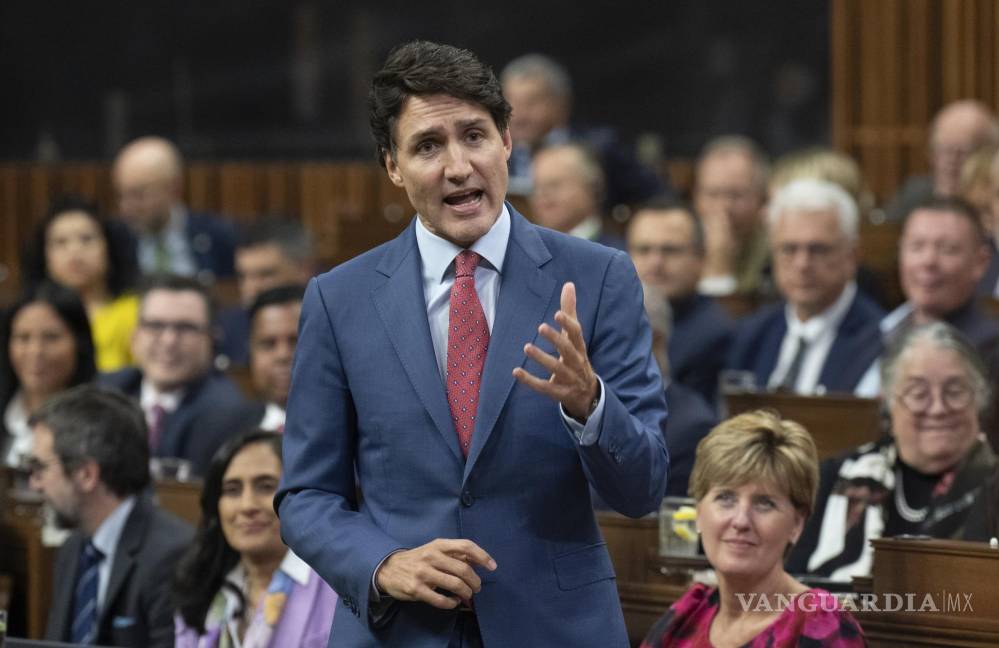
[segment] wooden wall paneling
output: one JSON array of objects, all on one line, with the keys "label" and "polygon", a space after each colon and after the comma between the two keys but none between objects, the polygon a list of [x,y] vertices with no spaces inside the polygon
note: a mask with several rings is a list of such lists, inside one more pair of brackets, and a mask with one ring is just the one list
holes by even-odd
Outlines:
[{"label": "wooden wall paneling", "polygon": [[321,263],[328,265],[333,263],[339,250],[339,233],[338,214],[335,207],[335,165],[327,163],[304,163],[299,170],[300,198],[300,207],[299,211],[302,223],[313,236],[316,252]]},{"label": "wooden wall paneling", "polygon": [[10,303],[17,291],[20,275],[19,270],[21,238],[20,231],[26,215],[23,210],[21,196],[25,173],[19,165],[7,164],[0,166],[0,255],[0,304]]},{"label": "wooden wall paneling", "polygon": [[187,164],[184,190],[185,202],[192,211],[220,212],[220,198],[218,188],[218,166],[210,163],[200,162]]},{"label": "wooden wall paneling", "polygon": [[287,163],[272,163],[264,165],[263,178],[264,192],[262,208],[263,215],[278,215],[298,220],[299,204],[300,196],[298,192],[300,185],[297,181],[296,167]]},{"label": "wooden wall paneling", "polygon": [[219,169],[219,187],[220,201],[219,212],[238,223],[248,222],[256,215],[264,211],[264,201],[263,197],[266,185],[263,181],[263,174],[261,165],[252,163],[223,163]]}]

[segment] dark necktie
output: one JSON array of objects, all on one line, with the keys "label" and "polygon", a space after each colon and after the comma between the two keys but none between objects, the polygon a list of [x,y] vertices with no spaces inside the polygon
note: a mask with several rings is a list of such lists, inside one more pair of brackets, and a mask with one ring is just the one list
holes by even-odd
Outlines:
[{"label": "dark necktie", "polygon": [[99,573],[100,563],[104,556],[89,540],[84,546],[79,560],[73,600],[73,613],[70,639],[72,643],[86,645],[94,643],[97,629],[97,608]]},{"label": "dark necktie", "polygon": [[455,279],[451,292],[449,310],[446,393],[452,417],[463,454],[467,457],[474,428],[479,398],[479,389],[490,336],[486,318],[475,288],[474,272],[481,258],[477,253],[465,250],[455,257]]},{"label": "dark necktie", "polygon": [[154,456],[160,444],[165,420],[166,412],[164,408],[158,404],[154,404],[151,409],[151,413],[149,429],[149,444],[150,456]]},{"label": "dark necktie", "polygon": [[796,350],[789,368],[778,387],[779,390],[784,391],[794,392],[796,383],[802,368],[804,358],[808,350],[809,342],[799,335],[796,338]]}]

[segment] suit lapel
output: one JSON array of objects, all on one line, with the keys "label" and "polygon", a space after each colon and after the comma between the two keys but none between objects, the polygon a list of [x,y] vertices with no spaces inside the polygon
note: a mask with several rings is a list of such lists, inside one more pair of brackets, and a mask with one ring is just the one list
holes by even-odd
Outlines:
[{"label": "suit lapel", "polygon": [[104,630],[108,625],[112,610],[116,609],[115,603],[135,566],[136,560],[136,555],[141,548],[146,535],[146,528],[148,524],[150,512],[148,503],[140,497],[136,501],[123,529],[116,549],[106,592],[98,623],[98,634],[104,636]]},{"label": "suit lapel", "polygon": [[511,231],[506,253],[494,323],[484,368],[475,428],[463,479],[467,478],[493,430],[515,380],[512,374],[514,367],[523,365],[527,358],[522,349],[525,343],[534,341],[538,334],[537,329],[556,294],[557,281],[541,268],[551,259],[551,255],[533,226],[509,206],[511,217]]},{"label": "suit lapel", "polygon": [[422,283],[422,269],[413,224],[389,245],[377,269],[388,278],[385,284],[374,290],[372,296],[382,322],[411,384],[444,440],[458,461],[463,459],[445,395],[445,390],[437,363],[430,331]]},{"label": "suit lapel", "polygon": [[[78,533],[74,533],[66,542],[62,551],[66,552],[65,573],[56,575],[56,584],[52,609],[58,623],[57,630],[58,636],[49,638],[59,640],[68,639],[72,622],[71,617],[73,613],[73,596],[76,586],[76,575],[84,537]],[[50,628],[54,625],[50,623]]]}]

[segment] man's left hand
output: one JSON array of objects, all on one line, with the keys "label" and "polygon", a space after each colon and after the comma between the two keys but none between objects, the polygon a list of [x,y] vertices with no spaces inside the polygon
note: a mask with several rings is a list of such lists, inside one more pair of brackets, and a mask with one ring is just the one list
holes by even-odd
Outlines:
[{"label": "man's left hand", "polygon": [[598,394],[599,382],[590,364],[581,327],[577,318],[575,288],[573,282],[566,282],[562,288],[559,311],[555,315],[555,320],[562,328],[558,331],[546,323],[539,325],[539,333],[553,343],[558,353],[558,357],[549,354],[529,342],[524,348],[525,354],[548,370],[551,374],[547,380],[537,377],[518,367],[513,370],[514,377],[523,384],[561,403],[567,414],[578,421],[585,422],[591,412],[591,406]]}]

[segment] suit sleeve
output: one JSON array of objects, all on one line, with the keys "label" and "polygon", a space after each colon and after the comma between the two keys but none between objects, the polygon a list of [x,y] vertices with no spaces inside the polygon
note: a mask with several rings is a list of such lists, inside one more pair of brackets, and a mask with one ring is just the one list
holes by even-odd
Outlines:
[{"label": "suit sleeve", "polygon": [[316,279],[310,282],[304,299],[283,443],[284,467],[282,482],[275,499],[275,507],[280,516],[282,536],[289,547],[312,567],[339,595],[344,606],[364,623],[368,623],[368,598],[374,569],[388,553],[403,547],[380,529],[364,514],[358,511],[354,464],[357,442],[356,415],[339,349],[339,343]]},{"label": "suit sleeve", "polygon": [[619,251],[613,258],[603,279],[592,337],[587,350],[592,366],[605,384],[603,419],[596,443],[579,447],[584,469],[592,486],[608,505],[622,514],[637,517],[657,510],[666,488],[669,461],[665,443],[666,404],[662,379],[651,353],[651,331],[645,314],[641,284],[628,257]]},{"label": "suit sleeve", "polygon": [[[169,551],[164,552],[151,572],[151,580],[143,594],[146,600],[145,611],[148,634],[146,645],[150,648],[173,648],[175,644],[175,635],[174,610],[171,594],[170,586],[175,568],[185,548],[185,544],[176,543]],[[189,539],[192,535],[185,529],[185,534]]]}]

